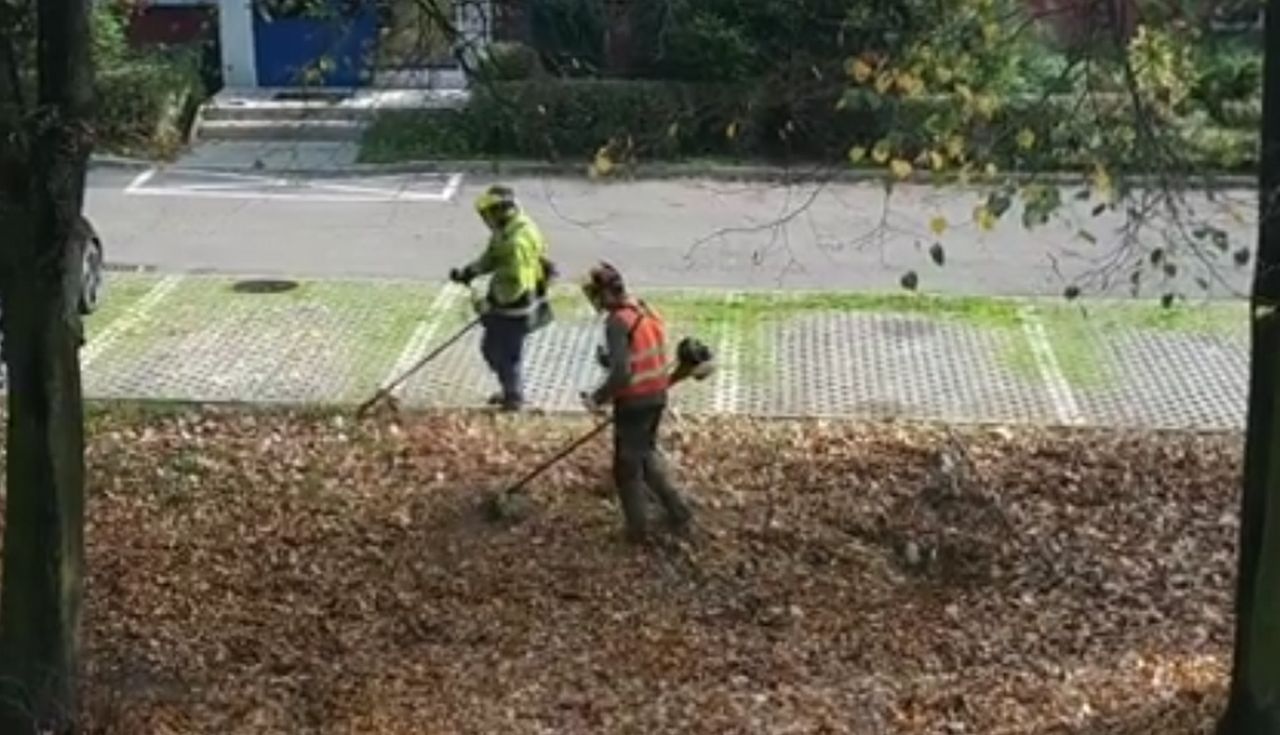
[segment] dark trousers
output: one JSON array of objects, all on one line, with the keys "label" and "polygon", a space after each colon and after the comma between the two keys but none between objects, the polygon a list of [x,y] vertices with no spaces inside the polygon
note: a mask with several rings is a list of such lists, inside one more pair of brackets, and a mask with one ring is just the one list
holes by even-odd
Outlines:
[{"label": "dark trousers", "polygon": [[646,402],[637,404],[620,403],[615,409],[615,449],[613,470],[629,538],[636,541],[643,540],[647,534],[648,526],[646,490],[652,491],[666,512],[668,521],[674,529],[682,529],[690,519],[691,511],[670,479],[668,467],[657,446],[657,435],[666,406],[664,402]]},{"label": "dark trousers", "polygon": [[481,348],[484,359],[499,381],[504,402],[516,404],[523,402],[522,372],[521,368],[525,342],[530,332],[529,318],[525,317],[515,317],[492,314],[485,316],[482,322],[484,329]]}]

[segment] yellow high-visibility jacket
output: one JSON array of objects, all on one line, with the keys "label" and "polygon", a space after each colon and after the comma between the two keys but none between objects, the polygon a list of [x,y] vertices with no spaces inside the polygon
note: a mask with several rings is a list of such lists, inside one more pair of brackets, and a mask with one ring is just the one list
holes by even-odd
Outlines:
[{"label": "yellow high-visibility jacket", "polygon": [[494,233],[485,251],[466,268],[474,275],[492,274],[489,286],[489,301],[499,311],[519,311],[531,308],[535,301],[539,284],[546,278],[543,262],[547,252],[547,242],[536,225],[526,214],[520,213],[510,219],[501,231]]}]

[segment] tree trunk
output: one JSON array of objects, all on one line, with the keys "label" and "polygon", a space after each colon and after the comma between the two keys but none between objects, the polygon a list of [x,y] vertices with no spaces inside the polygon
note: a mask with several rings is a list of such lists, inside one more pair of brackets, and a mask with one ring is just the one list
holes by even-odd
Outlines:
[{"label": "tree trunk", "polygon": [[0,615],[0,733],[74,733],[77,708],[79,633],[82,592],[84,492],[84,433],[79,361],[82,333],[77,298],[81,264],[78,239],[74,238],[81,212],[90,139],[86,129],[92,97],[89,18],[90,0],[39,0],[38,7],[39,100],[24,163],[31,183],[26,207],[7,207],[5,238],[11,260],[2,290],[6,361],[9,369],[7,499]]},{"label": "tree trunk", "polygon": [[1229,707],[1218,727],[1219,735],[1280,735],[1280,220],[1280,78],[1280,0],[1268,0],[1266,15],[1266,52],[1260,176],[1260,233],[1251,308],[1252,328],[1252,360],[1238,567],[1235,646]]}]

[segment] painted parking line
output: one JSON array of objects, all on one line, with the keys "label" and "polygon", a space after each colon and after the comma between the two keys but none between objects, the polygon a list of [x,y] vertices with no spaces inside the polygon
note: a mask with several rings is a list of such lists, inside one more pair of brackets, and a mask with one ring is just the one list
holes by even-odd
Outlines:
[{"label": "painted parking line", "polygon": [[[391,385],[401,378],[412,365],[426,355],[430,344],[441,326],[450,309],[458,300],[463,290],[446,287],[437,296],[427,310],[428,316],[420,322],[391,369],[382,382],[383,387]],[[404,382],[390,390],[389,394],[394,397],[404,386]]]},{"label": "painted parking line", "polygon": [[[742,345],[742,330],[744,326],[738,318],[726,318],[721,326],[719,345],[719,353],[722,357],[722,362],[715,384],[713,403],[713,409],[716,414],[725,414],[730,415],[738,413],[740,390],[740,368]],[[742,300],[742,295],[735,292],[726,296],[725,303],[731,305]]]},{"label": "painted parking line", "polygon": [[148,319],[155,308],[183,282],[184,275],[172,275],[164,278],[124,313],[107,325],[100,335],[86,344],[81,353],[81,361],[82,369],[88,369],[103,353],[114,345],[129,331]]},{"label": "painted parking line", "polygon": [[1019,315],[1022,323],[1024,333],[1060,424],[1070,426],[1079,426],[1085,423],[1084,417],[1054,352],[1043,323],[1031,308],[1022,309]]},{"label": "painted parking line", "polygon": [[126,195],[140,196],[254,200],[277,200],[325,203],[449,202],[454,199],[465,177],[459,173],[447,174],[313,175],[296,177],[181,168],[152,168],[138,175],[123,189]]}]

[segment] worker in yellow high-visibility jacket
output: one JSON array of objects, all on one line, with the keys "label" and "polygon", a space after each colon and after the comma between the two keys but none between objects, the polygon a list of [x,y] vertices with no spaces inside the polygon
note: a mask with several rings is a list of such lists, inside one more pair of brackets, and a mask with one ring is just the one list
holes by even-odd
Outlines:
[{"label": "worker in yellow high-visibility jacket", "polygon": [[477,259],[460,269],[452,269],[450,279],[457,283],[468,284],[478,276],[490,275],[487,297],[480,306],[484,331],[482,355],[499,382],[500,390],[489,399],[490,404],[508,411],[518,411],[524,404],[522,373],[524,345],[528,336],[551,321],[552,316],[547,298],[548,285],[556,270],[548,257],[547,242],[533,220],[522,211],[510,186],[494,185],[476,199],[475,208],[491,231],[491,237],[485,250]]}]

